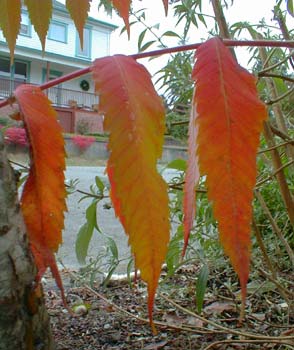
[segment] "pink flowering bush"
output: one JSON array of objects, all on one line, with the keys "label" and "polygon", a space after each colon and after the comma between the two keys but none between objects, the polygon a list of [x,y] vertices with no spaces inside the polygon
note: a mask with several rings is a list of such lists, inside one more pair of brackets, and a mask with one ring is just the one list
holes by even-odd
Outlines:
[{"label": "pink flowering bush", "polygon": [[28,146],[28,141],[25,129],[21,127],[10,127],[5,130],[4,138],[6,144],[16,145],[23,146],[23,147]]},{"label": "pink flowering bush", "polygon": [[72,142],[81,150],[85,150],[91,146],[95,141],[95,137],[92,136],[76,135],[72,137]]}]

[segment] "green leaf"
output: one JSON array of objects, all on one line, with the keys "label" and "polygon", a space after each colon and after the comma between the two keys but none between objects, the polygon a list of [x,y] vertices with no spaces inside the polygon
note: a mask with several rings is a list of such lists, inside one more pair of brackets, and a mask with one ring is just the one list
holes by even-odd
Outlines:
[{"label": "green leaf", "polygon": [[141,32],[138,38],[138,51],[140,51],[142,46],[142,43],[144,39],[147,29],[147,28]]},{"label": "green leaf", "polygon": [[288,0],[287,3],[287,9],[289,13],[292,17],[294,17],[294,13],[293,0]]},{"label": "green leaf", "polygon": [[107,241],[107,245],[111,252],[113,258],[117,260],[118,258],[118,250],[116,242],[110,237],[109,236],[105,236],[105,237]]},{"label": "green leaf", "polygon": [[106,287],[110,280],[113,274],[117,267],[118,263],[117,263],[113,265],[108,272],[108,273],[104,280],[103,281],[103,287]]},{"label": "green leaf", "polygon": [[88,251],[89,244],[93,234],[94,226],[90,225],[87,221],[80,229],[78,233],[75,245],[75,249],[76,255],[78,262],[82,265],[86,263],[86,261],[85,261]]},{"label": "green leaf", "polygon": [[134,259],[131,257],[128,263],[127,268],[127,274],[129,286],[132,287],[132,280],[131,273],[134,266]]},{"label": "green leaf", "polygon": [[181,159],[176,159],[174,160],[169,163],[168,163],[166,167],[168,168],[175,169],[181,171],[186,171],[187,163],[185,160]]},{"label": "green leaf", "polygon": [[154,43],[157,41],[154,40],[152,41],[150,41],[145,44],[141,47],[139,51],[141,52],[146,50],[148,48]]},{"label": "green leaf", "polygon": [[93,234],[94,228],[97,228],[97,220],[96,211],[97,201],[95,201],[91,203],[91,205],[87,208],[86,213],[86,217],[87,221],[80,229],[78,233],[75,245],[76,256],[80,264],[85,264],[86,262],[85,260],[88,252],[88,248]]},{"label": "green leaf", "polygon": [[166,31],[166,32],[162,34],[162,36],[175,37],[181,38],[180,37],[177,33],[176,33],[172,31]]},{"label": "green leaf", "polygon": [[103,190],[104,192],[105,187],[104,183],[102,181],[99,176],[96,176],[95,178],[95,182],[98,189],[101,195],[103,195]]},{"label": "green leaf", "polygon": [[197,310],[199,314],[200,314],[202,310],[205,292],[207,284],[207,282],[209,274],[209,269],[207,265],[203,265],[198,275],[197,281],[196,284],[196,296]]}]

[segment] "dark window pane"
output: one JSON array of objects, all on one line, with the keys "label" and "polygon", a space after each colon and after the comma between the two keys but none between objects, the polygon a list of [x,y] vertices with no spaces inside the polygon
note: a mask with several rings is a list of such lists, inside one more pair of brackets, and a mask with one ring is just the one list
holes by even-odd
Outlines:
[{"label": "dark window pane", "polygon": [[24,79],[28,78],[27,77],[27,64],[22,62],[17,62],[16,60],[14,68],[14,74],[15,78]]},{"label": "dark window pane", "polygon": [[[11,60],[7,59],[0,58],[0,73],[8,73],[10,74],[10,61]],[[8,74],[4,74],[6,75]]]}]

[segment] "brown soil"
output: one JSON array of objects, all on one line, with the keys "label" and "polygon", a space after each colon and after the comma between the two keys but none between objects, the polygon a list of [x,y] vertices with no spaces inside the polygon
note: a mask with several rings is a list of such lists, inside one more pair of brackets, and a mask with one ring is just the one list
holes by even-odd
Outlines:
[{"label": "brown soil", "polygon": [[[200,349],[204,350],[213,349],[239,350],[266,349],[294,349],[294,328],[281,323],[282,315],[274,312],[275,308],[264,309],[264,304],[259,297],[248,300],[248,313],[241,327],[238,321],[238,311],[239,303],[220,288],[218,297],[211,290],[207,290],[202,316],[204,320],[179,308],[171,303],[175,302],[188,310],[195,312],[195,273],[185,271],[168,280],[159,287],[160,293],[157,297],[154,309],[154,319],[160,323],[156,325],[158,335],[153,335],[146,318],[147,300],[146,287],[140,283],[132,287],[127,283],[119,282],[113,282],[106,289],[96,284],[92,289],[86,286],[74,287],[67,286],[66,292],[70,308],[79,303],[85,304],[88,309],[84,314],[73,316],[63,307],[59,294],[51,282],[45,288],[48,309],[51,317],[52,328],[58,350],[131,349],[143,349],[147,350],[160,349]],[[292,336],[291,340],[281,338],[267,342],[261,339],[244,337],[246,336],[231,334],[235,331],[256,334],[262,337],[267,336]],[[215,326],[208,324],[205,320],[213,321],[228,329],[222,330]],[[209,288],[213,288],[215,281],[209,280]],[[168,295],[171,301],[164,299],[163,295]],[[288,321],[293,324],[293,314]],[[62,274],[64,278],[68,277],[66,272]]]}]

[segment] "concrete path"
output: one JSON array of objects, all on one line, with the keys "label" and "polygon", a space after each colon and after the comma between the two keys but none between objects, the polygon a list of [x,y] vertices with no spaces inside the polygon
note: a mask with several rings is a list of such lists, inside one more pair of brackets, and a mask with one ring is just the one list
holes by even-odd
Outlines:
[{"label": "concrete path", "polygon": [[[68,210],[65,219],[65,229],[63,235],[63,244],[60,248],[57,256],[59,257],[67,268],[76,270],[81,267],[77,260],[75,252],[75,243],[78,232],[80,228],[86,221],[85,214],[87,208],[91,202],[88,198],[79,202],[83,195],[77,192],[69,195],[67,200]],[[103,233],[113,238],[117,245],[120,258],[126,258],[130,256],[130,251],[127,242],[127,238],[119,221],[115,216],[113,208],[107,209],[103,206],[109,203],[110,199],[104,199],[98,204],[97,217],[98,226]],[[72,166],[67,168],[65,176],[67,180],[80,179],[77,188],[80,190],[89,192],[89,187],[95,183],[95,176],[99,176],[104,183],[108,183],[107,177],[104,173],[105,167],[84,167]],[[105,244],[105,240],[101,234],[95,230],[89,248],[89,257],[95,258],[103,251]],[[115,273],[126,273],[126,268],[129,260],[126,260],[119,265]],[[164,171],[164,179],[169,180],[176,174],[176,170],[168,169]]]}]

